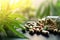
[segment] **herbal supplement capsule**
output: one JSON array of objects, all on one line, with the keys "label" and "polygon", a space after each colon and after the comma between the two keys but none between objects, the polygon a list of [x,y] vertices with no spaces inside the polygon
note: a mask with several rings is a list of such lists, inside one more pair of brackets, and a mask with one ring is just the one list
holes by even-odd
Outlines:
[{"label": "herbal supplement capsule", "polygon": [[36,30],[36,34],[39,35],[40,33],[40,31],[38,27]]},{"label": "herbal supplement capsule", "polygon": [[48,35],[50,33],[48,31],[42,30],[42,32],[44,35]]},{"label": "herbal supplement capsule", "polygon": [[29,34],[32,35],[34,34],[34,30],[33,29],[29,29]]},{"label": "herbal supplement capsule", "polygon": [[22,32],[25,33],[26,33],[26,29],[25,26],[23,30],[22,28]]}]

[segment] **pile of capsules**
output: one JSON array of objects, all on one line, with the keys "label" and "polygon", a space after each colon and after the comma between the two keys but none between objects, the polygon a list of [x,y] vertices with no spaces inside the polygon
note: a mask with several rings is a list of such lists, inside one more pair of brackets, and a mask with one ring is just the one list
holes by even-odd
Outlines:
[{"label": "pile of capsules", "polygon": [[24,26],[25,29],[22,30],[23,34],[24,33],[28,32],[30,35],[38,34],[37,35],[43,34],[44,35],[49,35],[49,33],[58,34],[60,34],[60,30],[59,30],[56,28],[49,27],[49,29],[46,25],[45,27],[44,24],[39,21],[41,23],[31,21],[29,22],[27,22]]}]

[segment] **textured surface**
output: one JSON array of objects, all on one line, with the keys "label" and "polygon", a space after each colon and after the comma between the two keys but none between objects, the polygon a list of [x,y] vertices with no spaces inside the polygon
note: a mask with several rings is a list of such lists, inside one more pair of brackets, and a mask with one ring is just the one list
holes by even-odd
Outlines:
[{"label": "textured surface", "polygon": [[30,39],[26,39],[14,38],[13,39],[11,38],[3,39],[6,40],[60,40],[60,36],[51,34],[49,34],[49,37],[44,36],[40,34],[41,35],[33,34],[35,35],[31,35],[28,33],[23,34],[25,35]]}]

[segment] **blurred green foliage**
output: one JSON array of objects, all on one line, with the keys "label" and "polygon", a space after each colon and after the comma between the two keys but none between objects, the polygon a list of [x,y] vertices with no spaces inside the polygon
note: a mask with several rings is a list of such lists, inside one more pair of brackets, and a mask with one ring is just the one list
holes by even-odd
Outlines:
[{"label": "blurred green foliage", "polygon": [[[9,31],[10,31],[14,34],[21,38],[28,38],[21,33],[17,31],[14,27],[14,25],[17,29],[18,28],[24,29],[23,26],[20,26],[24,24],[22,23],[26,20],[27,20],[24,16],[19,13],[15,13],[14,11],[14,14],[12,10],[11,12],[9,5],[8,5],[6,9],[1,8],[0,13],[0,33],[3,33],[2,34],[2,35],[0,34],[1,37],[3,35],[6,37],[9,37],[6,32]],[[13,36],[12,33],[11,35]]]}]

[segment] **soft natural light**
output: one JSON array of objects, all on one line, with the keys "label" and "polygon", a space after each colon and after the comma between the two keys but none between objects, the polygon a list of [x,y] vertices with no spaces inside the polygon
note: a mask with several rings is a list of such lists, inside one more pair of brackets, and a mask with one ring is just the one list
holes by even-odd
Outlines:
[{"label": "soft natural light", "polygon": [[9,6],[11,9],[22,8],[30,7],[31,5],[31,1],[29,0],[0,0],[1,7],[0,8],[3,7],[1,8],[5,9],[7,9],[5,8]]}]

